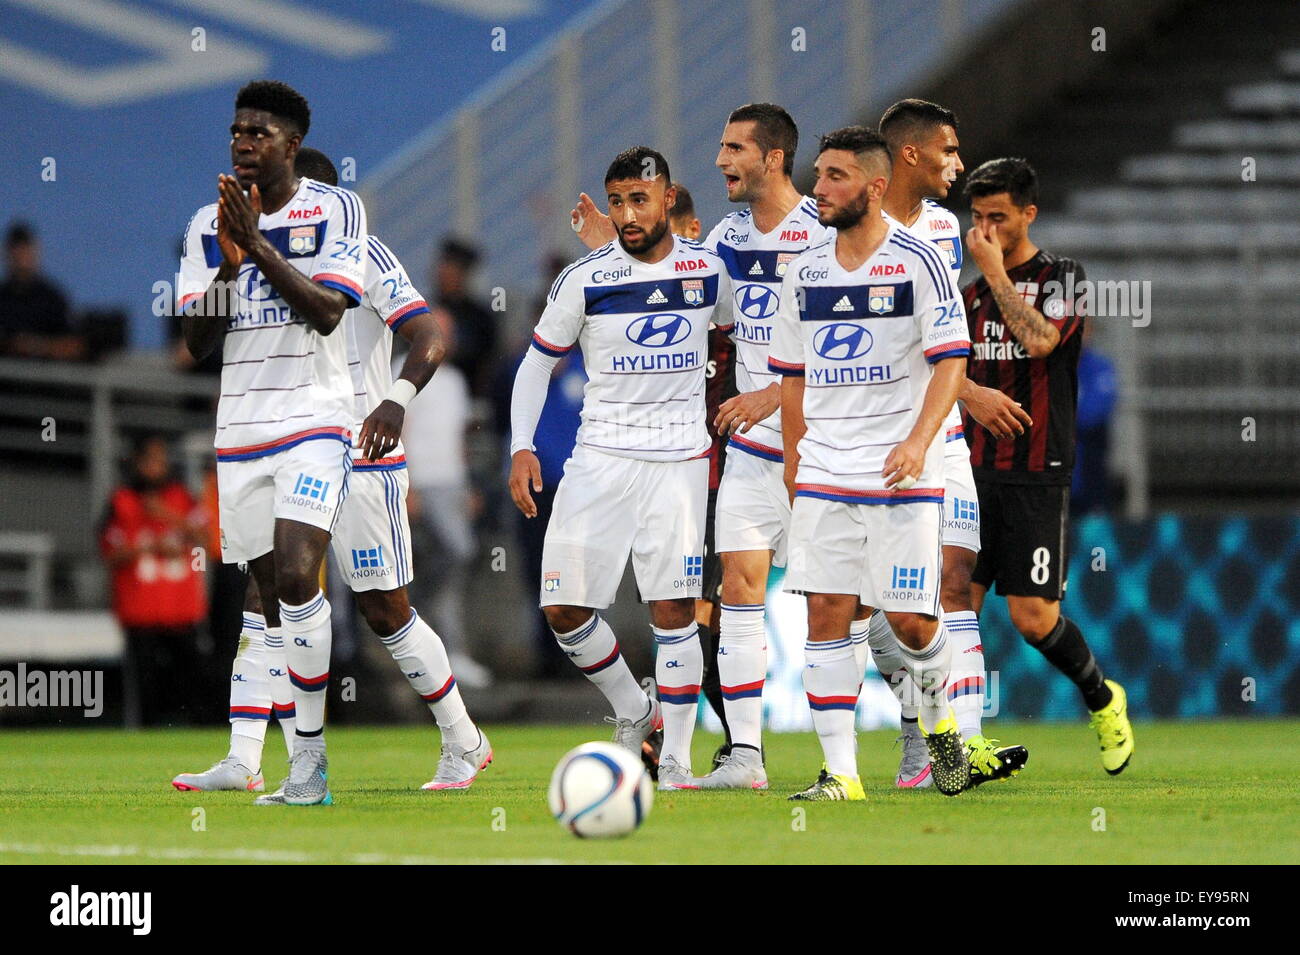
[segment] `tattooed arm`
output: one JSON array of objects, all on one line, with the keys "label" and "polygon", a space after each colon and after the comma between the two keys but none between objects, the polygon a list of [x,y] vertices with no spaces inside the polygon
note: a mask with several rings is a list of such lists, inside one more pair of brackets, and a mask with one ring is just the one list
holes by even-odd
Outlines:
[{"label": "tattooed arm", "polygon": [[1032,358],[1043,358],[1048,356],[1060,342],[1060,332],[1042,313],[1027,303],[1004,272],[999,278],[988,277],[989,287],[1001,313],[1003,322]]},{"label": "tattooed arm", "polygon": [[967,231],[966,242],[973,259],[984,275],[1007,328],[1032,358],[1044,358],[1056,348],[1061,338],[1060,331],[1039,311],[1026,302],[1007,275],[1003,262],[1002,251],[996,236],[996,226],[987,234],[977,226]]}]

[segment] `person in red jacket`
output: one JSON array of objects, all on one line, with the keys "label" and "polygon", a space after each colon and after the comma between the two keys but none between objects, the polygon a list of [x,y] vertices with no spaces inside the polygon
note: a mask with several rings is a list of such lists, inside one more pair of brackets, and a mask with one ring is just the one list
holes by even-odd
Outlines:
[{"label": "person in red jacket", "polygon": [[159,435],[141,438],[132,452],[130,479],[112,493],[99,541],[110,572],[113,611],[125,633],[126,650],[123,662],[125,719],[130,727],[178,720],[188,722],[194,696],[205,683],[199,639],[201,623],[208,614],[203,572],[206,562],[207,517],[199,501],[171,473],[168,446]]}]

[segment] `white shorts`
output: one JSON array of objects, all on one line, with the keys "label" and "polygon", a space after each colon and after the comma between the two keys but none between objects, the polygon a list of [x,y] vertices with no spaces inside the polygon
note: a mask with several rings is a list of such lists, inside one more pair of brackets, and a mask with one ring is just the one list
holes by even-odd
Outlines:
[{"label": "white shorts", "polygon": [[882,610],[939,616],[942,505],[935,503],[912,503],[889,505],[866,505],[802,496],[796,498],[793,509],[785,590],[798,593],[856,594],[863,605]]},{"label": "white shorts", "polygon": [[543,550],[540,606],[559,605],[604,609],[613,602],[630,552],[642,601],[700,597],[702,587],[704,532],[707,504],[709,461],[705,458],[681,462],[652,462],[620,457],[578,446],[567,462],[555,498]]},{"label": "white shorts", "polygon": [[980,552],[980,531],[979,504],[968,452],[964,440],[960,442],[961,452],[944,455],[945,488],[943,545],[960,547],[976,553]]},{"label": "white shorts", "polygon": [[774,566],[785,566],[791,514],[788,492],[784,483],[784,463],[766,460],[732,447],[728,449],[726,462],[717,495],[715,525],[715,549],[717,553],[772,550]]},{"label": "white shorts", "polygon": [[373,590],[391,591],[408,585],[412,578],[411,534],[406,504],[409,478],[405,464],[379,464],[354,461],[347,500],[341,509],[333,532],[332,549],[339,571],[354,592]]},{"label": "white shorts", "polygon": [[223,561],[227,563],[248,562],[272,551],[275,521],[281,519],[293,520],[331,531],[343,501],[347,496],[351,460],[349,444],[333,438],[310,439],[271,454],[240,461],[217,461],[219,522]]}]

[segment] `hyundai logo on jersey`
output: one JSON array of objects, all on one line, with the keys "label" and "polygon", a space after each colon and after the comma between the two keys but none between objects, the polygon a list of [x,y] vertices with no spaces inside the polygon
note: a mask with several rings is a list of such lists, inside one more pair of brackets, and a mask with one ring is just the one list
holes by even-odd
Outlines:
[{"label": "hyundai logo on jersey", "polygon": [[738,311],[746,317],[752,319],[767,319],[777,312],[778,298],[777,292],[766,286],[758,284],[745,284],[736,289],[735,298]]},{"label": "hyundai logo on jersey", "polygon": [[652,348],[670,347],[686,339],[690,334],[692,325],[685,316],[674,314],[656,314],[642,317],[629,324],[626,333],[627,338],[636,344]]},{"label": "hyundai logo on jersey", "polygon": [[819,329],[814,336],[813,342],[815,350],[820,356],[832,360],[840,361],[856,359],[868,353],[873,345],[873,338],[868,330],[858,325],[843,323],[835,323]]},{"label": "hyundai logo on jersey", "polygon": [[277,298],[278,294],[272,286],[262,275],[259,268],[255,265],[250,265],[242,276],[243,286],[243,298],[247,301],[264,301]]}]

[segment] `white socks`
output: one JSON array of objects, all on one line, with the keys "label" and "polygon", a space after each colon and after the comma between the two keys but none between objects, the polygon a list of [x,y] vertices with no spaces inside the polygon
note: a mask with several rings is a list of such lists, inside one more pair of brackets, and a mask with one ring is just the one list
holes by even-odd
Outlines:
[{"label": "white socks", "polygon": [[808,641],[805,645],[806,664],[803,671],[803,682],[811,711],[813,724],[821,742],[829,773],[854,778],[858,776],[855,748],[855,712],[861,677],[851,639],[847,637],[827,642]]},{"label": "white socks", "polygon": [[656,660],[656,680],[665,733],[660,761],[673,756],[682,767],[691,767],[691,742],[697,715],[698,702],[703,674],[703,653],[696,622],[683,628],[671,629],[652,628],[657,647]]},{"label": "white socks", "polygon": [[767,653],[764,605],[730,605],[723,603],[720,614],[720,637],[716,662],[727,722],[733,745],[746,745],[761,748],[762,693],[767,671]]},{"label": "white socks", "polygon": [[470,718],[451,670],[444,644],[433,629],[412,610],[410,620],[393,634],[381,640],[414,689],[428,705],[442,733],[444,741],[469,749],[477,745],[479,737],[478,729]]},{"label": "white socks", "polygon": [[649,701],[637,683],[621,654],[614,632],[598,613],[593,613],[592,618],[574,631],[555,634],[556,639],[565,653],[602,692],[613,707],[615,716],[621,719],[639,720],[644,717],[649,707]]},{"label": "white socks", "polygon": [[913,650],[899,643],[904,663],[914,682],[920,691],[919,717],[926,732],[932,732],[940,721],[947,717],[949,706],[946,690],[949,683],[952,652],[943,621],[940,620],[934,635],[925,647],[919,650]]},{"label": "white socks", "polygon": [[902,648],[893,631],[884,612],[877,609],[869,619],[867,639],[877,669],[889,685],[900,703],[902,719],[913,720],[917,719],[918,697],[915,686],[906,670]]},{"label": "white socks", "polygon": [[292,687],[296,713],[295,734],[298,740],[322,735],[332,639],[330,624],[330,606],[323,593],[319,592],[305,604],[296,606],[279,602],[288,672]]},{"label": "white socks", "polygon": [[284,651],[283,634],[282,627],[267,627],[265,632],[266,636],[266,657],[270,686],[273,713],[278,721],[284,737],[288,754],[292,756],[296,734],[296,709]]},{"label": "white socks", "polygon": [[973,611],[957,611],[943,614],[943,619],[952,647],[951,673],[948,690],[948,697],[964,740],[982,734],[981,721],[985,696],[985,665],[978,619]]}]

